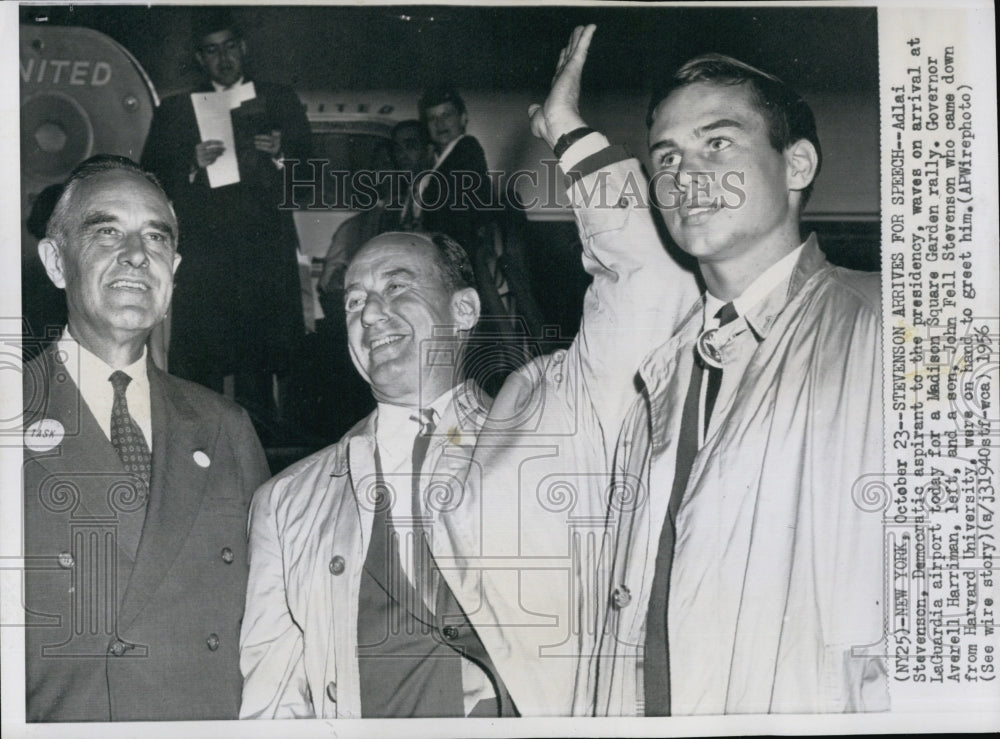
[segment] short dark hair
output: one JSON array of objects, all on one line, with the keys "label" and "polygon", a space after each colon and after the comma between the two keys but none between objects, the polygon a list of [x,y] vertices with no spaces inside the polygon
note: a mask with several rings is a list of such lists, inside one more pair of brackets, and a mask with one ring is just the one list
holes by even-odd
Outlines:
[{"label": "short dark hair", "polygon": [[200,45],[201,40],[206,36],[225,30],[231,30],[235,38],[243,38],[240,29],[231,10],[223,7],[210,7],[196,10],[192,19],[192,40],[197,50]]},{"label": "short dark hair", "polygon": [[[806,139],[815,147],[817,154],[817,166],[813,181],[818,174],[822,163],[822,153],[813,112],[801,96],[780,79],[732,57],[713,53],[692,58],[684,64],[671,76],[654,89],[647,112],[647,127],[652,127],[655,109],[675,90],[700,82],[722,85],[747,85],[757,109],[768,124],[768,137],[771,144],[778,152],[782,152],[799,140]],[[812,192],[811,182],[803,191],[803,207]]]},{"label": "short dark hair", "polygon": [[114,171],[126,171],[142,177],[155,186],[167,198],[162,186],[156,176],[144,170],[132,160],[124,156],[105,154],[98,154],[80,163],[71,173],[65,182],[61,193],[54,207],[46,228],[46,236],[62,245],[69,236],[69,224],[72,208],[72,201],[80,183],[99,175]]},{"label": "short dark hair", "polygon": [[422,122],[426,122],[427,110],[432,107],[447,103],[450,103],[454,105],[459,115],[466,113],[466,107],[464,101],[455,88],[451,85],[443,84],[431,87],[425,90],[418,104],[419,117]]},{"label": "short dark hair", "polygon": [[446,234],[441,232],[423,233],[436,247],[435,259],[445,285],[450,292],[470,287],[475,287],[476,282],[472,265],[466,250],[456,241]]},{"label": "short dark hair", "polygon": [[47,225],[64,187],[62,182],[49,185],[35,196],[26,224],[27,231],[39,241],[46,236]]}]

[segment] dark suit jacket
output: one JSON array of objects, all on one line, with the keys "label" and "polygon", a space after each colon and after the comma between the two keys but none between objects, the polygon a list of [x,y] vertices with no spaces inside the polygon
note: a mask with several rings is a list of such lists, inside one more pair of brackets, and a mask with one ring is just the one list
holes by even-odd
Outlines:
[{"label": "dark suit jacket", "polygon": [[[435,169],[442,177],[431,174],[421,196],[421,203],[427,206],[423,211],[423,225],[426,230],[446,233],[460,243],[472,255],[478,243],[477,229],[490,218],[485,208],[475,207],[478,202],[485,206],[490,204],[492,189],[487,173],[487,164],[482,147],[474,137],[465,135],[455,146],[444,161]],[[446,191],[442,191],[442,182],[446,183]]]},{"label": "dark suit jacket", "polygon": [[[133,567],[126,555],[116,552],[116,497],[130,478],[52,347],[24,367],[25,412],[24,493],[27,721],[84,721],[237,718],[242,684],[238,664],[238,639],[247,578],[246,525],[249,500],[256,487],[269,476],[266,459],[244,410],[198,385],[169,376],[148,363],[153,433],[152,474],[145,524]],[[46,451],[31,434],[43,418],[57,421],[65,432],[61,442]],[[122,652],[118,641],[132,645]]]},{"label": "dark suit jacket", "polygon": [[[256,96],[232,113],[241,178],[238,184],[212,189],[204,170],[199,170],[193,182],[189,179],[196,145],[201,139],[189,93],[168,97],[156,110],[142,156],[142,166],[157,175],[177,210],[180,230],[178,249],[183,258],[177,273],[173,300],[170,371],[184,377],[200,377],[209,368],[221,375],[240,370],[283,370],[298,337],[305,333],[296,253],[297,238],[290,210],[278,210],[284,199],[284,177],[294,161],[309,158],[311,134],[303,107],[291,88],[254,80]],[[252,135],[281,130],[285,170],[276,167],[268,154],[253,149]],[[207,84],[195,92],[212,91]]]}]

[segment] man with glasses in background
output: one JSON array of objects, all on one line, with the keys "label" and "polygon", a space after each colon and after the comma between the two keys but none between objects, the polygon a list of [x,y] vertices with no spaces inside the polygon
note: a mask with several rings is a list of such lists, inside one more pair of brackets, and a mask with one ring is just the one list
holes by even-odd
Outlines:
[{"label": "man with glasses in background", "polygon": [[[291,212],[278,209],[284,198],[284,168],[309,157],[310,133],[302,105],[290,88],[250,78],[246,71],[247,47],[229,11],[215,9],[202,12],[194,18],[195,57],[207,80],[192,93],[167,97],[156,111],[142,157],[142,166],[157,175],[175,206],[182,234],[184,267],[179,273],[173,309],[169,364],[171,372],[222,393],[226,376],[234,376],[234,398],[248,409],[266,443],[276,417],[273,376],[286,370],[305,330],[297,258],[297,239]],[[240,181],[213,188],[209,168],[227,153],[224,142],[215,138],[202,138],[193,98],[231,90],[234,97],[231,115]]]}]

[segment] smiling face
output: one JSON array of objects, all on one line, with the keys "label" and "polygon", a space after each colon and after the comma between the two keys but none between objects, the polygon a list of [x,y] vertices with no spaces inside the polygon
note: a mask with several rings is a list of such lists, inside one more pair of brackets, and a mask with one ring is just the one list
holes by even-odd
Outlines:
[{"label": "smiling face", "polygon": [[813,169],[803,174],[799,158],[802,141],[781,153],[769,141],[767,123],[758,110],[748,86],[697,82],[673,91],[654,111],[649,137],[656,196],[672,237],[682,249],[696,257],[703,269],[729,262],[738,262],[750,271],[765,267],[799,244],[798,226],[800,190],[812,179]]},{"label": "smiling face", "polygon": [[52,281],[66,292],[70,331],[78,341],[103,359],[106,355],[104,347],[144,341],[150,330],[164,318],[171,298],[174,273],[180,261],[176,248],[177,228],[176,219],[164,194],[140,174],[114,169],[77,182],[71,196],[65,232],[58,240],[46,238],[39,245],[40,254]]},{"label": "smiling face", "polygon": [[429,137],[437,151],[443,150],[450,142],[464,134],[468,123],[467,113],[460,113],[455,104],[450,102],[447,102],[427,108],[426,117]]},{"label": "smiling face", "polygon": [[[428,404],[457,383],[458,378],[456,362],[429,361],[429,339],[443,335],[450,336],[472,329],[479,317],[478,297],[472,288],[452,291],[445,281],[436,256],[436,247],[423,235],[392,233],[377,237],[366,244],[351,262],[345,277],[345,305],[349,346],[354,366],[371,387],[377,401],[414,407]],[[458,357],[456,346],[450,356]]]},{"label": "smiling face", "polygon": [[245,43],[230,29],[225,29],[205,36],[201,39],[196,53],[196,57],[200,65],[209,76],[212,81],[224,87],[229,87],[236,83],[243,74],[243,64],[246,51]]}]

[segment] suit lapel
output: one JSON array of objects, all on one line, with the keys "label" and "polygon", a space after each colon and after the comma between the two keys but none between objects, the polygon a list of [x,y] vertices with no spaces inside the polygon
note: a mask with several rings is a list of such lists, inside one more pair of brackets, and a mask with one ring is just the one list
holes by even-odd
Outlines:
[{"label": "suit lapel", "polygon": [[[377,412],[373,412],[349,433],[350,437],[346,441],[346,470],[349,475],[362,538],[362,554],[365,563],[364,567],[376,580],[380,586],[388,591],[383,574],[375,571],[375,567],[368,568],[368,555],[373,545],[382,545],[385,540],[383,534],[375,531],[375,526],[380,524],[384,527],[385,515],[375,513],[375,486],[378,475],[375,458],[377,451],[377,444],[375,440],[375,421]],[[332,490],[337,483],[335,478],[331,478],[330,486]]]},{"label": "suit lapel", "polygon": [[[52,475],[51,481],[68,480],[83,492],[91,488],[87,485],[81,485],[81,475],[88,476],[99,474],[119,476],[126,474],[116,451],[107,438],[63,365],[55,359],[55,345],[45,350],[40,361],[29,366],[39,367],[44,375],[35,378],[35,387],[41,389],[42,396],[25,397],[26,434],[30,432],[33,423],[46,419],[59,421],[64,435],[61,443],[48,451],[33,451],[25,444],[24,462],[35,462]],[[97,497],[80,494],[79,501],[70,514],[73,518],[109,519],[115,516],[105,494]],[[46,495],[44,488],[39,494]]]},{"label": "suit lapel", "polygon": [[453,593],[462,593],[465,587],[477,587],[473,573],[463,569],[461,555],[450,530],[458,520],[470,515],[469,507],[470,503],[465,486],[478,436],[487,418],[491,401],[473,381],[467,381],[457,388],[452,402],[437,427],[424,469],[431,474],[430,480],[437,509],[432,525],[431,546],[440,579],[439,591],[444,587],[450,588]]},{"label": "suit lapel", "polygon": [[148,366],[150,386],[153,435],[152,472],[149,503],[142,537],[122,608],[121,623],[123,628],[128,626],[142,609],[178,555],[197,516],[210,470],[195,463],[194,452],[201,451],[210,461],[214,455],[218,429],[217,425],[204,423],[184,396],[169,384],[169,378],[149,362]]}]

